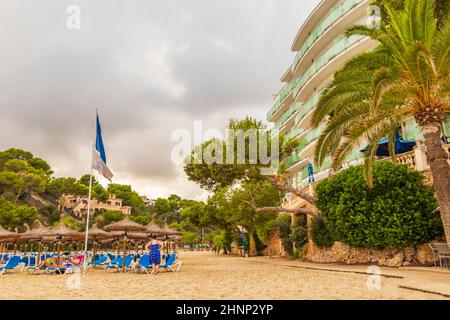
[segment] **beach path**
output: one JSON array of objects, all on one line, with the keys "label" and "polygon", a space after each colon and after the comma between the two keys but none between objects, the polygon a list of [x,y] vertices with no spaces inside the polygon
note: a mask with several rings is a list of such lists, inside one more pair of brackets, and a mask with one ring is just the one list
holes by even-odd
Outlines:
[{"label": "beach path", "polygon": [[[16,274],[12,273],[0,276],[0,299],[176,299],[361,299],[446,299],[445,295],[424,292],[403,288],[408,287],[450,294],[450,273],[446,273],[388,268],[381,268],[382,274],[391,275],[395,277],[380,277],[380,288],[369,288],[367,284],[370,275],[366,274],[367,266],[343,266],[310,264],[286,259],[265,257],[247,258],[219,255],[209,252],[179,252],[183,264],[179,273],[162,271],[159,275],[105,272],[101,270],[91,270],[85,275],[29,275],[25,272]],[[80,288],[76,286],[76,276],[80,276]]]}]

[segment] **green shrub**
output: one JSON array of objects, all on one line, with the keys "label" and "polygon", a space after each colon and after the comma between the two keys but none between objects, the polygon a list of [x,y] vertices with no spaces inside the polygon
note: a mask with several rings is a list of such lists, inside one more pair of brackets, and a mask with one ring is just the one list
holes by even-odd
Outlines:
[{"label": "green shrub", "polygon": [[289,236],[290,239],[292,243],[294,243],[296,247],[300,247],[305,244],[308,240],[308,234],[307,221],[305,216],[296,216],[295,219],[295,224],[292,228],[292,230]]},{"label": "green shrub", "polygon": [[66,226],[74,230],[80,231],[84,231],[84,223],[80,222],[69,216],[62,216],[60,220],[58,221],[53,222],[53,226],[55,227],[61,222]]},{"label": "green shrub", "polygon": [[354,166],[339,173],[331,179],[320,182],[315,189],[318,201],[317,205],[327,222],[324,229],[316,221],[315,242],[328,229],[330,236],[334,239],[355,247],[379,248],[394,247],[402,247],[419,244],[429,241],[442,233],[442,223],[440,217],[435,211],[438,205],[432,190],[422,184],[423,176],[418,172],[403,165],[397,165],[390,162],[382,162],[376,164],[374,168],[374,186],[371,190],[367,185],[364,177],[363,166]]},{"label": "green shrub", "polygon": [[305,244],[295,250],[295,252],[291,255],[291,259],[296,260],[296,259],[300,259],[305,253],[307,249],[307,245]]},{"label": "green shrub", "polygon": [[312,221],[311,228],[311,235],[314,242],[318,247],[330,247],[333,245],[334,241],[332,233],[333,233],[328,223],[327,223],[322,219],[318,218],[314,218]]},{"label": "green shrub", "polygon": [[293,243],[296,247],[300,247],[308,241],[308,237],[307,222],[305,216],[296,216],[294,222],[294,226],[291,225],[291,216],[288,214],[281,214],[274,220],[273,227],[280,232],[280,236],[285,251],[290,255],[294,254],[293,249]]},{"label": "green shrub", "polygon": [[290,236],[291,232],[291,219],[290,215],[286,214],[279,214],[275,220],[273,224],[273,226],[274,230],[278,230],[280,234],[280,236],[284,250],[291,256],[293,248],[292,244],[292,240]]}]

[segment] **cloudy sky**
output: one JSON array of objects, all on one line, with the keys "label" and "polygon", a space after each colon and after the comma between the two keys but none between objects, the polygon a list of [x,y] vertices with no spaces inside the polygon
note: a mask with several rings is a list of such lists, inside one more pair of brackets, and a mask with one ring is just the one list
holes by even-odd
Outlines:
[{"label": "cloudy sky", "polygon": [[[223,130],[228,119],[250,115],[262,121],[271,105],[273,96],[281,87],[280,78],[292,61],[294,54],[289,51],[293,40],[302,23],[320,0],[138,0],[130,1],[108,0],[0,0],[0,149],[14,147],[26,149],[47,160],[53,167],[57,176],[80,176],[89,170],[94,128],[95,108],[99,110],[109,165],[115,176],[115,182],[131,184],[139,192],[153,198],[176,193],[186,198],[203,199],[206,194],[186,178],[181,167],[172,162],[171,153],[176,143],[170,139],[175,129],[193,130],[195,121],[202,121],[204,130],[212,128]],[[80,29],[67,29],[67,20],[72,16],[66,12],[70,4],[80,7]]]}]

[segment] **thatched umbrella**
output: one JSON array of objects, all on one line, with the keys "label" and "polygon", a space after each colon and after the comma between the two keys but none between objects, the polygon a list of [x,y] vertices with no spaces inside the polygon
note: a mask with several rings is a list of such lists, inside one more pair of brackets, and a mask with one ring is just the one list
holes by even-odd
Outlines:
[{"label": "thatched umbrella", "polygon": [[174,229],[172,229],[167,225],[169,224],[165,223],[163,228],[162,229],[162,234],[168,236],[175,235],[179,235],[182,234],[178,231]]},{"label": "thatched umbrella", "polygon": [[58,266],[60,263],[60,244],[61,240],[80,240],[83,238],[83,234],[64,225],[64,223],[60,222],[57,227],[47,232],[46,236],[48,237],[52,237],[56,238],[57,242],[57,256]]},{"label": "thatched umbrella", "polygon": [[124,217],[126,218],[122,220],[105,226],[105,230],[112,231],[122,231],[124,232],[123,237],[124,235],[123,242],[123,251],[122,268],[125,268],[126,250],[127,237],[129,232],[145,232],[147,228],[137,223],[132,221],[127,217]]},{"label": "thatched umbrella", "polygon": [[5,229],[0,225],[0,239],[12,239],[19,238],[20,236],[18,233],[12,232]]},{"label": "thatched umbrella", "polygon": [[164,234],[164,230],[160,227],[153,221],[147,225],[145,226],[147,230],[146,230],[149,234],[162,235]]},{"label": "thatched umbrella", "polygon": [[130,239],[134,240],[135,246],[135,248],[134,248],[137,254],[139,251],[138,246],[138,242],[143,241],[144,244],[148,238],[148,233],[144,232],[133,232],[128,234],[128,239]]},{"label": "thatched umbrella", "polygon": [[95,259],[96,249],[96,242],[100,240],[104,240],[113,238],[115,236],[110,233],[103,230],[96,225],[98,224],[94,224],[89,230],[89,236],[88,234],[89,239],[93,240],[93,256]]},{"label": "thatched umbrella", "polygon": [[9,231],[0,226],[0,240],[2,240],[2,242],[12,242],[16,243],[19,238],[20,237],[18,233]]},{"label": "thatched umbrella", "polygon": [[176,246],[176,242],[180,242],[182,239],[183,238],[182,235],[176,234],[178,235],[172,235],[168,237],[173,243],[173,248],[175,251]]},{"label": "thatched umbrella", "polygon": [[25,225],[26,231],[21,234],[20,235],[21,240],[30,241],[30,242],[34,241],[38,241],[38,255],[36,260],[36,264],[39,264],[42,245],[42,242],[47,233],[50,231],[50,227],[44,227],[39,221],[35,221],[33,224],[33,229],[30,229],[28,225],[26,223]]},{"label": "thatched umbrella", "polygon": [[168,226],[167,222],[165,222],[164,226],[162,229],[162,234],[165,235],[166,245],[165,244],[166,250],[166,254],[168,254],[169,250],[168,245],[167,241],[168,243],[169,236],[179,235],[181,234],[179,231],[172,229]]}]

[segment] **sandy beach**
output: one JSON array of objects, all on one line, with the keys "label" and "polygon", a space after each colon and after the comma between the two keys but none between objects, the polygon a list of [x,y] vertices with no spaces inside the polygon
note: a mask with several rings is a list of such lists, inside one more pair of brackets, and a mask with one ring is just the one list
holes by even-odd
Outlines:
[{"label": "sandy beach", "polygon": [[[257,258],[243,258],[217,255],[209,252],[180,252],[180,259],[183,263],[180,273],[161,272],[158,276],[143,274],[105,272],[101,270],[90,270],[85,276],[81,276],[81,288],[70,289],[67,284],[72,279],[70,275],[30,275],[25,271],[21,273],[12,273],[0,276],[0,299],[155,299],[332,299],[446,299],[440,295],[404,289],[398,286],[413,286],[433,291],[450,288],[450,273],[445,273],[396,269],[382,269],[382,274],[390,274],[400,278],[382,277],[380,289],[368,289],[367,284],[368,275],[351,273],[351,271],[364,271],[367,267],[335,267],[346,272],[337,272],[326,270],[311,270],[307,265],[286,259],[261,257]],[[311,267],[331,268],[326,265],[314,265]],[[425,288],[423,286],[431,283],[431,287]]]}]

